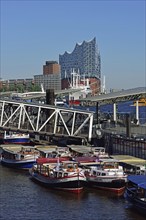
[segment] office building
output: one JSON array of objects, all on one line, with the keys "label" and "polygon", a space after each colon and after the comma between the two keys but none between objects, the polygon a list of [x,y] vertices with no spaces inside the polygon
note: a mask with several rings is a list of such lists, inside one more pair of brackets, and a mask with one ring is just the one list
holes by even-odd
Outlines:
[{"label": "office building", "polygon": [[35,85],[41,86],[41,84],[43,85],[45,92],[48,89],[61,90],[61,74],[50,74],[44,75],[40,74],[42,75],[34,75],[34,81]]},{"label": "office building", "polygon": [[41,84],[43,84],[44,90],[48,89],[61,90],[61,81],[60,66],[57,61],[46,61],[46,63],[47,64],[43,65],[43,74],[39,75],[34,75],[34,81],[35,85],[41,86]]},{"label": "office building", "polygon": [[43,65],[43,75],[54,74],[60,74],[60,66],[57,61],[46,61],[46,63],[47,64]]}]

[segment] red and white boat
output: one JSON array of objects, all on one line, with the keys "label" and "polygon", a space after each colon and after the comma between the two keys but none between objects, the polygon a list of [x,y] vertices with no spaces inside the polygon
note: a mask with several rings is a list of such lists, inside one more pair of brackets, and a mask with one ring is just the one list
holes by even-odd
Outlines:
[{"label": "red and white boat", "polygon": [[40,155],[38,159],[37,158],[37,163],[39,164],[48,163],[52,163],[56,164],[58,161],[59,158],[59,162],[66,161],[72,160],[71,159],[71,154],[64,148],[59,147],[55,145],[49,145],[51,146],[47,145],[49,146],[35,146],[35,148],[39,151]]},{"label": "red and white boat", "polygon": [[58,161],[56,164],[46,163],[41,163],[37,162],[30,171],[31,178],[36,182],[42,185],[51,189],[69,191],[67,192],[79,193],[82,191],[84,186],[85,186],[86,180],[85,174],[83,169],[78,167],[78,163],[77,162],[69,161],[64,161],[60,163],[59,158]]},{"label": "red and white boat", "polygon": [[113,159],[102,159],[99,165],[95,166],[90,166],[90,168],[85,171],[86,176],[87,178],[87,182],[88,186],[93,187],[99,189],[111,191],[118,195],[122,195],[124,192],[127,181],[127,175],[125,174],[122,166],[120,166],[118,161]]}]

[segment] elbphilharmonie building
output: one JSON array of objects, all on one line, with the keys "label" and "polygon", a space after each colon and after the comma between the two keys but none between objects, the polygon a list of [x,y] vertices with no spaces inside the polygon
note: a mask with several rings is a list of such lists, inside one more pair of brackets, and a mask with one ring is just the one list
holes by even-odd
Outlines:
[{"label": "elbphilharmonie building", "polygon": [[81,44],[77,43],[76,44],[74,50],[70,53],[66,51],[63,55],[59,55],[59,63],[61,67],[61,77],[62,79],[68,77],[70,77],[71,72],[73,72],[73,70],[76,72],[80,73],[80,76],[83,77],[90,78],[95,77],[99,79],[101,78],[101,60],[100,55],[96,42],[96,38],[93,39],[89,41],[83,41]]}]

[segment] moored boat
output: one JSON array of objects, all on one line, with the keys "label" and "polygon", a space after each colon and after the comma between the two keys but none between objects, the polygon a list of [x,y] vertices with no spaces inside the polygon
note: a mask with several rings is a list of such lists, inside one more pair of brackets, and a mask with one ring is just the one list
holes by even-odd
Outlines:
[{"label": "moored boat", "polygon": [[128,183],[124,194],[126,199],[127,200],[132,204],[132,208],[136,209],[139,213],[146,215],[146,175],[129,175],[128,178]]},{"label": "moored boat", "polygon": [[40,153],[40,155],[38,159],[37,160],[38,163],[57,163],[59,157],[59,161],[61,162],[62,161],[67,161],[71,160],[71,154],[65,149],[67,148],[63,148],[56,146],[58,145],[48,145],[50,146],[46,145],[48,146],[35,146],[35,150],[36,148]]},{"label": "moored boat", "polygon": [[120,166],[118,161],[113,159],[102,159],[100,163],[96,166],[90,166],[85,172],[86,177],[87,179],[87,183],[89,187],[92,187],[100,189],[105,190],[111,191],[118,195],[122,195],[124,192],[127,180],[127,175],[124,173],[123,168],[124,167]]},{"label": "moored boat", "polygon": [[29,134],[19,133],[13,133],[7,134],[5,130],[3,141],[5,145],[6,144],[26,144],[30,143],[30,138]]},{"label": "moored boat", "polygon": [[68,192],[79,193],[82,191],[84,186],[86,182],[86,178],[84,174],[84,170],[78,167],[78,163],[76,162],[70,161],[66,161],[60,162],[58,158],[58,162],[56,164],[48,163],[38,163],[34,164],[32,169],[30,169],[30,174],[32,179],[42,185],[52,189],[68,191]]},{"label": "moored boat", "polygon": [[99,158],[100,159],[105,159],[110,158],[109,154],[107,153],[106,152],[104,147],[91,147],[91,151],[93,154],[93,156],[95,156]]},{"label": "moored boat", "polygon": [[39,157],[39,153],[38,151],[34,149],[35,148],[30,146],[12,145],[7,146],[3,147],[2,148],[1,164],[8,167],[12,168],[23,169],[27,169],[31,168],[34,163],[35,163],[37,158]]},{"label": "moored boat", "polygon": [[65,157],[70,158],[71,156],[71,154],[67,148],[63,147],[59,147],[56,145],[46,145],[42,146],[38,145],[39,146],[35,145],[35,149],[37,149],[40,153],[40,157],[47,158],[52,158]]}]

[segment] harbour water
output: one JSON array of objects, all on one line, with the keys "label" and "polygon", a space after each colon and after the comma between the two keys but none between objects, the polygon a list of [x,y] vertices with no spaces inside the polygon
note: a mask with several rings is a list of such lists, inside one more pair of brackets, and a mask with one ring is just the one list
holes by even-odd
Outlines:
[{"label": "harbour water", "polygon": [[[110,193],[98,190],[92,189],[85,189],[80,195],[76,195],[69,193],[47,189],[35,183],[30,180],[28,171],[24,171],[16,170],[4,167],[0,164],[0,220],[68,220],[117,220],[143,220],[146,218],[141,215],[131,208],[124,198],[124,196],[118,197]],[[129,103],[125,103],[118,107],[118,111],[122,113],[131,113],[135,114],[135,107]],[[140,116],[141,122],[146,123],[146,107],[140,107]],[[112,105],[110,105],[105,107],[101,107],[103,112],[112,112]]]},{"label": "harbour water", "polygon": [[145,218],[130,208],[128,204],[125,200],[123,196],[119,197],[113,195],[113,194],[105,192],[98,190],[88,189],[84,190],[82,194],[76,195],[59,191],[51,190],[45,188],[35,183],[30,180],[28,171],[21,171],[8,168],[4,167],[0,164],[0,220],[66,220],[128,220],[144,220]]}]

